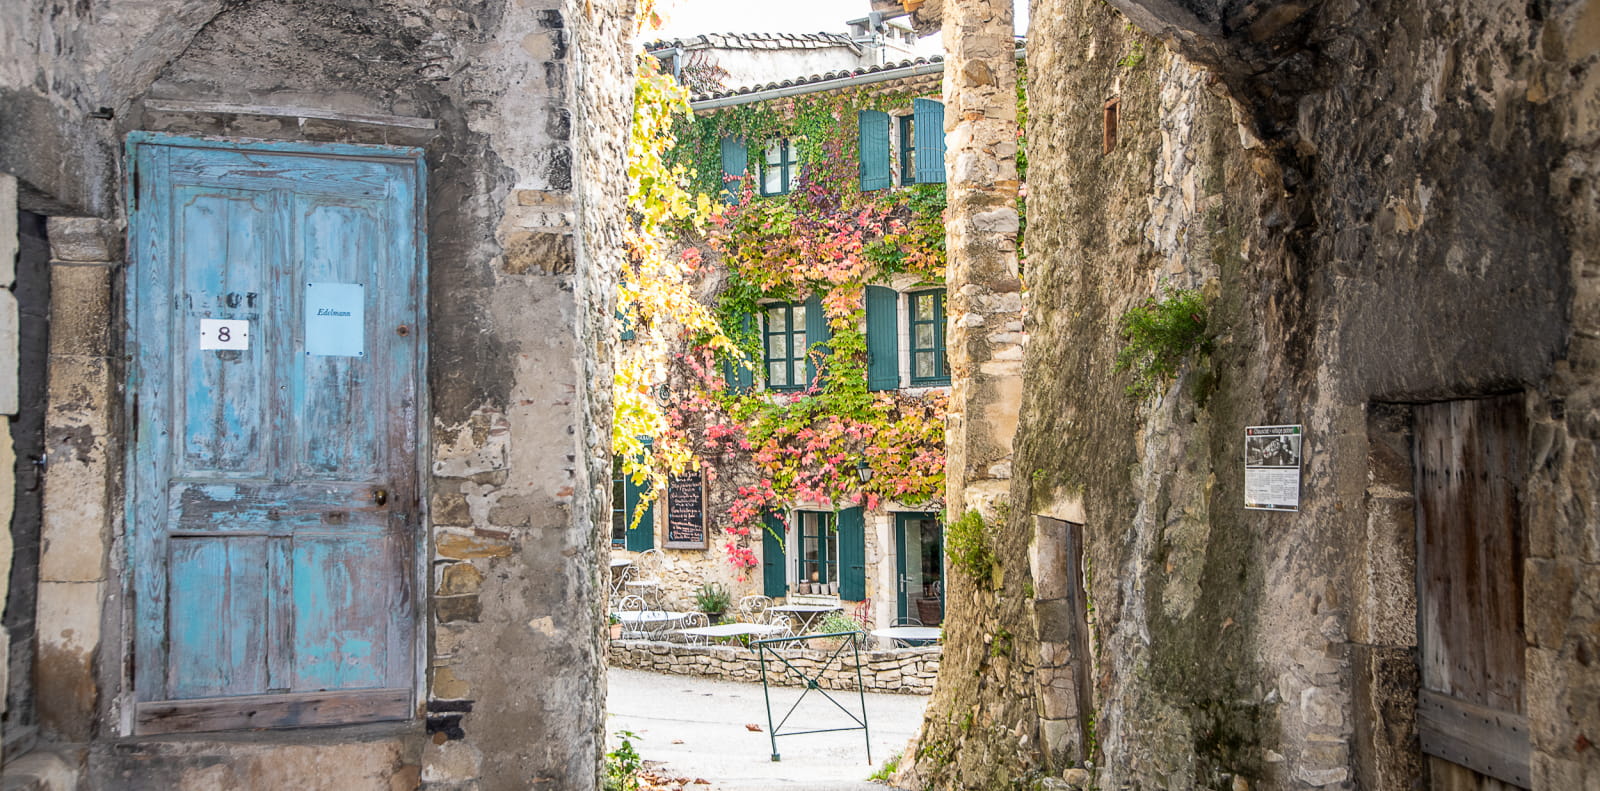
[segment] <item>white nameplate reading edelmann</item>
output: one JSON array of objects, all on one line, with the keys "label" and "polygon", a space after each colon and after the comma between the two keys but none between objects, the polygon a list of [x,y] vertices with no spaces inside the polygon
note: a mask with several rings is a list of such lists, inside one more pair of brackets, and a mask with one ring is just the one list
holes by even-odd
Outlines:
[{"label": "white nameplate reading edelmann", "polygon": [[305,349],[307,355],[360,357],[364,355],[364,284],[322,283],[306,283],[305,314]]},{"label": "white nameplate reading edelmann", "polygon": [[1304,444],[1303,425],[1298,425],[1248,426],[1245,431],[1245,508],[1258,510],[1299,511],[1300,484]]},{"label": "white nameplate reading edelmann", "polygon": [[200,319],[199,346],[200,350],[247,350],[249,346],[249,320],[240,320]]}]

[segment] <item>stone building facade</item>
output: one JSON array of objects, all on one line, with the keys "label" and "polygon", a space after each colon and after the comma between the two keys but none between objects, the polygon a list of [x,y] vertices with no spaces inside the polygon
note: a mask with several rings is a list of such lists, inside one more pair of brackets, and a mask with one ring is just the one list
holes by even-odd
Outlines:
[{"label": "stone building facade", "polygon": [[[595,788],[603,743],[602,556],[609,439],[610,341],[631,75],[631,2],[135,2],[29,3],[9,10],[0,35],[0,390],[20,449],[19,514],[4,545],[11,676],[4,736],[9,768],[55,788]],[[1,443],[0,518],[12,512],[11,438]]]},{"label": "stone building facade", "polygon": [[[952,634],[909,779],[927,787],[970,787],[1032,778],[1087,788],[1166,789],[1589,788],[1600,778],[1595,541],[1594,298],[1597,40],[1594,2],[1308,4],[1034,0],[1028,62],[1028,338],[1008,513],[989,527],[996,572],[950,602],[952,620],[973,619],[973,633]],[[1206,343],[1178,350],[1184,363],[1149,396],[1129,397],[1132,375],[1116,369],[1124,315],[1181,289],[1201,296]],[[1247,510],[1247,426],[1302,426],[1297,511]],[[980,2],[951,1],[942,9],[945,25]]]},{"label": "stone building facade", "polygon": [[[861,269],[838,281],[769,287],[729,321],[754,337],[748,367],[730,368],[727,360],[701,362],[677,325],[653,325],[625,334],[623,344],[654,344],[661,400],[680,422],[672,427],[695,452],[704,486],[698,513],[705,527],[700,542],[685,546],[672,538],[670,491],[640,513],[648,485],[626,480],[619,469],[614,480],[613,555],[620,562],[635,560],[647,549],[660,554],[660,565],[648,570],[665,605],[694,611],[696,589],[711,582],[727,588],[735,604],[746,595],[765,595],[784,603],[837,605],[883,627],[907,619],[938,626],[943,620],[942,485],[894,496],[891,465],[882,463],[875,489],[855,483],[862,465],[877,452],[859,433],[826,453],[813,448],[797,478],[826,471],[812,491],[776,493],[757,459],[763,450],[739,442],[756,436],[760,420],[733,417],[741,407],[705,406],[727,392],[760,404],[762,410],[817,408],[815,429],[822,434],[832,395],[819,392],[832,345],[852,331],[863,345],[846,364],[872,367],[857,394],[941,432],[940,410],[950,390],[950,376],[943,364],[945,290],[940,276],[908,271],[882,271],[860,263]],[[903,199],[919,182],[942,207],[942,157],[929,157],[938,177],[917,174],[913,152],[930,137],[942,148],[939,59],[918,58],[884,65],[797,75],[779,82],[704,92],[690,103],[698,118],[677,141],[682,148],[709,139],[711,157],[687,160],[711,175],[696,182],[705,191],[737,204],[728,211],[746,215],[786,201],[814,185],[850,200]],[[687,233],[678,242],[705,261],[694,277],[698,299],[718,305],[737,277],[729,248],[758,233],[731,230],[721,248]],[[814,133],[804,141],[796,106],[809,102],[847,132],[829,172],[795,153],[803,147],[829,144]],[[881,177],[862,190],[857,112],[870,112],[881,130]],[[887,455],[943,454],[943,440],[908,439],[902,448],[884,448]],[[831,324],[822,307],[831,294],[846,294],[845,325]],[[756,136],[720,126],[741,118],[778,119]],[[742,528],[735,517],[763,496],[770,493],[757,526]],[[785,334],[800,336],[811,353],[795,348],[776,358],[768,348]],[[799,455],[806,440],[785,436],[772,453]],[[914,137],[915,122],[927,118],[925,137]],[[837,485],[837,497],[822,496],[822,488]],[[781,270],[781,263],[739,264]],[[904,207],[888,213],[910,223]],[[926,241],[942,249],[942,231]],[[866,233],[867,244],[882,238],[880,231]],[[781,139],[787,155],[772,154]]]}]

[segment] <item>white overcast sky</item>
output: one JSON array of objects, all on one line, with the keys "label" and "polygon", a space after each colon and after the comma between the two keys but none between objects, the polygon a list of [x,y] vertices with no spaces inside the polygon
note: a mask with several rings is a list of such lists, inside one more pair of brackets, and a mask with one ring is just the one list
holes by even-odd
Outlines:
[{"label": "white overcast sky", "polygon": [[[846,32],[846,21],[866,17],[870,9],[870,0],[801,0],[797,2],[776,2],[772,0],[663,0],[661,6],[666,23],[660,31],[644,33],[645,38],[676,38],[706,33],[748,33],[787,32],[791,33]],[[1018,32],[1026,32],[1027,0],[1016,0]]]}]

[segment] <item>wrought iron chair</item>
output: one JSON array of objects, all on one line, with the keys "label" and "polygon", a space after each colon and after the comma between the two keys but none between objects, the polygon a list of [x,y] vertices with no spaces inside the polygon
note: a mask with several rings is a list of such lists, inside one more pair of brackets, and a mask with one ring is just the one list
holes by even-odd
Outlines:
[{"label": "wrought iron chair", "polygon": [[767,635],[762,639],[773,638],[791,638],[797,636],[794,626],[794,621],[786,613],[766,612],[766,624],[781,627],[780,631]]},{"label": "wrought iron chair", "polygon": [[634,560],[631,577],[623,583],[624,589],[628,594],[639,596],[651,605],[652,609],[666,609],[662,603],[663,583],[661,573],[664,556],[660,549],[653,548],[639,553]]},{"label": "wrought iron chair", "polygon": [[[890,641],[892,647],[919,647],[927,645],[928,641],[922,640],[911,640],[900,638],[892,638]],[[895,626],[913,626],[918,627],[925,626],[923,622],[916,618],[907,616],[896,618],[892,625]]]},{"label": "wrought iron chair", "polygon": [[625,594],[625,583],[634,577],[633,565],[612,567],[611,571],[609,601],[613,610],[620,609],[620,603]]},{"label": "wrought iron chair", "polygon": [[750,595],[742,598],[738,605],[738,610],[741,620],[754,623],[760,623],[763,615],[772,602],[771,598],[764,595]]},{"label": "wrought iron chair", "polygon": [[[622,639],[644,639],[649,636],[643,620],[637,619],[630,621],[625,617],[622,621],[623,627],[621,633]],[[621,598],[618,609],[619,613],[636,613],[641,616],[646,611],[646,603],[642,597],[635,595],[626,595]]]},{"label": "wrought iron chair", "polygon": [[[681,629],[705,627],[711,626],[709,618],[704,612],[691,612],[681,618],[677,628]],[[676,637],[681,639],[684,643],[692,645],[709,645],[709,638],[702,635],[691,635],[678,633]]]},{"label": "wrought iron chair", "polygon": [[870,599],[865,599],[857,604],[852,611],[851,616],[860,626],[865,631],[869,631],[872,627],[871,610],[872,612],[872,603]]}]

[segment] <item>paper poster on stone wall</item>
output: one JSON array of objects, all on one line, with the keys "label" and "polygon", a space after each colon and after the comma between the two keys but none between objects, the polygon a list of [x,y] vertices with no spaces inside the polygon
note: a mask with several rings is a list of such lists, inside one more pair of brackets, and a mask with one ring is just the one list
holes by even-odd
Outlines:
[{"label": "paper poster on stone wall", "polygon": [[1258,510],[1298,511],[1304,435],[1302,425],[1248,426],[1245,431],[1245,508]]}]

